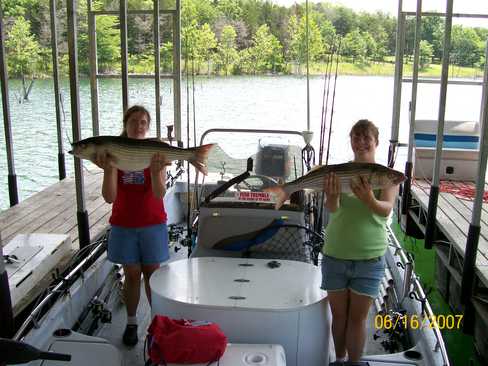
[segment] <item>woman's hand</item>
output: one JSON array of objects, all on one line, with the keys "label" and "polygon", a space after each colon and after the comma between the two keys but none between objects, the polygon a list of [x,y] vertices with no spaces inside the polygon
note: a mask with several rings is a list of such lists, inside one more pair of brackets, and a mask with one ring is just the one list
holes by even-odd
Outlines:
[{"label": "woman's hand", "polygon": [[150,164],[150,169],[152,184],[152,189],[154,196],[160,199],[164,197],[166,190],[166,166],[171,165],[171,162],[167,160],[166,156],[161,153],[157,153],[152,156]]},{"label": "woman's hand", "polygon": [[363,202],[369,207],[375,200],[375,197],[371,186],[368,181],[366,177],[360,176],[356,179],[351,179],[351,187],[352,191],[356,196],[359,199]]},{"label": "woman's hand", "polygon": [[97,151],[96,154],[95,159],[91,161],[100,168],[104,170],[108,170],[114,168],[113,164],[114,162],[114,158],[105,150],[101,151]]},{"label": "woman's hand", "polygon": [[166,156],[164,154],[160,153],[156,153],[151,157],[150,168],[151,174],[157,175],[158,174],[165,170],[165,167],[171,165],[171,162],[167,160]]},{"label": "woman's hand", "polygon": [[339,206],[339,199],[341,191],[341,188],[339,179],[335,173],[330,173],[325,176],[323,189],[325,194],[326,194],[326,198],[325,205],[329,211],[333,212],[337,210]]}]

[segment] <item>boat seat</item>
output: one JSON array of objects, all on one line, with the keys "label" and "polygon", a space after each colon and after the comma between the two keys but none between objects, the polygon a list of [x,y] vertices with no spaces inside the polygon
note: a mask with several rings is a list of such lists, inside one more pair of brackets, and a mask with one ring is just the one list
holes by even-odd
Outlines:
[{"label": "boat seat", "polygon": [[197,243],[191,257],[217,256],[222,257],[242,257],[297,260],[310,262],[310,249],[302,244],[307,240],[305,230],[301,229],[305,224],[303,211],[296,205],[285,205],[279,210],[274,210],[274,204],[250,202],[217,202],[202,205],[200,209]]},{"label": "boat seat", "polygon": [[[89,336],[66,329],[56,331],[64,335],[55,336],[53,341],[50,345],[48,351],[71,355],[72,357],[69,366],[121,366],[123,363],[121,355],[118,349],[103,338]],[[58,366],[63,363],[59,361],[46,360],[41,363],[41,366]]]}]

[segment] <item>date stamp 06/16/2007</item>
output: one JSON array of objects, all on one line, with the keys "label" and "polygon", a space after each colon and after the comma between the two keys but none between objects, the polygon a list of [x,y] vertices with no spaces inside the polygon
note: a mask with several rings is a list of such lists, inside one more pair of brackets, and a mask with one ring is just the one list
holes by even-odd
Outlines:
[{"label": "date stamp 06/16/2007", "polygon": [[422,316],[414,314],[412,315],[405,314],[405,315],[394,316],[387,314],[377,314],[374,319],[374,325],[375,329],[380,329],[385,330],[396,329],[400,327],[407,329],[436,328],[440,330],[449,329],[461,329],[463,318],[462,314],[455,315],[451,314],[446,315],[442,314],[429,316]]}]

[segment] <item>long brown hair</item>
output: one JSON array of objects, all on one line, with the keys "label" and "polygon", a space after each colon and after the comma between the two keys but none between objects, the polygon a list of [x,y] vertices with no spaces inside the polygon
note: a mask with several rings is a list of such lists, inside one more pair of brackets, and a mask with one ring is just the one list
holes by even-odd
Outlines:
[{"label": "long brown hair", "polygon": [[133,113],[142,112],[146,114],[148,120],[148,124],[150,124],[151,120],[151,118],[148,110],[144,107],[140,105],[134,105],[128,109],[127,110],[124,115],[123,120],[123,128],[122,132],[119,136],[127,137],[127,128],[126,130],[128,120],[129,118]]}]

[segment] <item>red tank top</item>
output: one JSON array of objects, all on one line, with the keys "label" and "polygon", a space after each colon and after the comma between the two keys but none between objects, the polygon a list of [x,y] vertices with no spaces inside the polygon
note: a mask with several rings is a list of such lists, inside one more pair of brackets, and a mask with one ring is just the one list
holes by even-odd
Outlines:
[{"label": "red tank top", "polygon": [[125,172],[118,170],[117,185],[117,194],[112,209],[112,214],[110,219],[110,223],[118,226],[135,228],[164,223],[168,220],[164,207],[163,200],[155,197],[152,191],[152,183],[149,168],[147,168],[143,171]]}]

